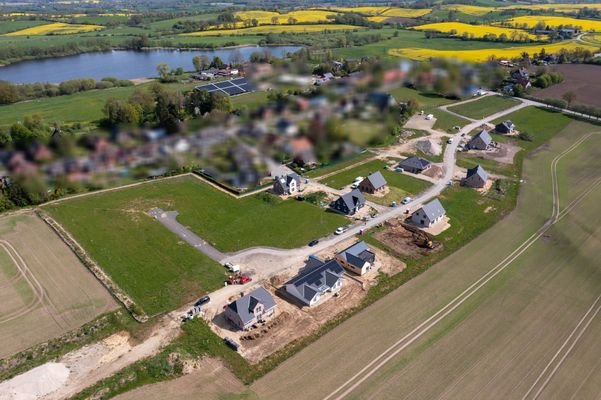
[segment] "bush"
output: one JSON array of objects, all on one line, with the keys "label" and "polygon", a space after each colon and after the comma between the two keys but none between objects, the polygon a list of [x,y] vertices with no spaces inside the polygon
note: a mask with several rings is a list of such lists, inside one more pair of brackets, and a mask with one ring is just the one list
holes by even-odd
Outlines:
[{"label": "bush", "polygon": [[522,140],[531,142],[533,141],[533,137],[528,133],[524,132],[521,132],[518,137]]}]

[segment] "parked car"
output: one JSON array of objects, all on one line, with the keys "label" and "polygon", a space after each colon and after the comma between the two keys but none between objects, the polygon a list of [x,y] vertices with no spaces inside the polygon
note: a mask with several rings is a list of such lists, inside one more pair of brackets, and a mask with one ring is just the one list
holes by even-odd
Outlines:
[{"label": "parked car", "polygon": [[198,307],[208,303],[209,301],[210,303],[210,297],[208,296],[204,296],[199,299],[199,301],[198,299],[194,305],[196,307]]},{"label": "parked car", "polygon": [[308,246],[312,247],[317,245],[319,242],[319,240],[315,239],[313,240],[311,240],[308,244]]},{"label": "parked car", "polygon": [[226,262],[224,265],[229,271],[235,273],[239,273],[240,271],[240,266],[238,265],[234,265],[234,264],[230,262]]},{"label": "parked car", "polygon": [[335,230],[335,234],[338,235],[339,235],[345,232],[346,231],[345,228],[341,227],[339,227]]},{"label": "parked car", "polygon": [[410,197],[405,197],[401,202],[403,205],[407,204],[412,201],[412,198]]},{"label": "parked car", "polygon": [[395,170],[397,172],[402,173],[404,172],[404,168],[400,167],[396,167]]},{"label": "parked car", "polygon": [[453,138],[449,138],[447,141],[448,144],[452,144],[453,142]]},{"label": "parked car", "polygon": [[426,115],[425,119],[428,120],[432,120],[434,119],[434,115],[433,114],[430,114]]}]

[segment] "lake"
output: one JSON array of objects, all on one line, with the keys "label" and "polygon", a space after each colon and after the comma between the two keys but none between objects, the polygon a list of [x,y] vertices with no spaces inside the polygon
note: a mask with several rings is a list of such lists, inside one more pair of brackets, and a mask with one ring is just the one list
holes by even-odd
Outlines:
[{"label": "lake", "polygon": [[156,66],[161,63],[166,63],[173,69],[180,67],[187,71],[193,70],[192,57],[199,55],[206,55],[210,59],[217,56],[227,63],[236,58],[248,61],[253,52],[268,52],[275,57],[280,58],[291,52],[299,50],[300,46],[249,46],[237,48],[226,48],[211,50],[178,51],[174,50],[152,50],[148,51],[118,50],[95,53],[88,53],[72,56],[26,61],[13,64],[0,68],[0,79],[16,83],[48,82],[57,83],[67,80],[81,78],[92,78],[99,79],[110,76],[125,79],[152,77],[157,75]]}]

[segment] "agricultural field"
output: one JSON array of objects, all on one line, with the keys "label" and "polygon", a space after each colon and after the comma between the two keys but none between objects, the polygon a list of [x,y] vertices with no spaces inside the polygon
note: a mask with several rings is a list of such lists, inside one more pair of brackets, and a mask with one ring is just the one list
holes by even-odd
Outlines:
[{"label": "agricultural field", "polygon": [[383,205],[390,205],[393,200],[399,202],[404,196],[413,196],[422,192],[432,185],[430,182],[415,178],[410,175],[383,169],[390,164],[383,160],[373,160],[331,176],[320,182],[335,189],[340,189],[351,184],[356,177],[360,176],[365,177],[374,172],[380,171],[386,180],[391,189],[389,194],[383,197],[379,197],[367,195],[367,199]]},{"label": "agricultural field", "polygon": [[[336,15],[336,12],[320,10],[314,10],[309,9],[305,10],[297,10],[282,14],[277,12],[257,10],[249,11],[240,11],[235,13],[235,16],[240,18],[243,21],[255,19],[257,20],[259,25],[286,24],[290,24],[290,19],[294,19],[296,23],[300,24],[307,23],[319,23],[331,21],[328,17]],[[243,26],[239,22],[238,25]]]},{"label": "agricultural field", "polygon": [[335,24],[309,24],[307,25],[269,25],[246,28],[234,29],[212,30],[208,30],[181,34],[181,36],[208,36],[231,35],[252,35],[274,33],[308,33],[330,31],[348,31],[361,29],[363,28],[351,25]]},{"label": "agricultural field", "polygon": [[583,31],[594,32],[601,32],[601,21],[589,20],[555,16],[522,16],[507,20],[507,23],[514,25],[512,26],[521,27],[534,28],[537,24],[541,22],[546,26],[555,27],[564,26],[568,26],[580,27]]},{"label": "agricultural field", "polygon": [[[601,351],[601,344],[593,338],[601,331],[597,319],[583,335],[563,364],[556,362],[557,373],[548,385],[533,385],[599,294],[601,274],[597,257],[601,235],[601,188],[597,186],[575,207],[536,241],[530,242],[512,263],[502,263],[503,259],[522,244],[547,221],[552,211],[552,196],[550,167],[553,159],[588,132],[597,131],[597,127],[578,122],[572,122],[547,145],[525,160],[523,177],[527,184],[522,185],[516,210],[459,250],[357,315],[343,323],[251,386],[260,399],[291,398],[325,398],[342,385],[349,398],[397,399],[401,393],[405,398],[469,398],[482,396],[482,389],[505,398],[522,398],[532,387],[550,398],[592,398],[601,390],[601,373],[596,355]],[[559,164],[560,181],[566,182],[559,192],[564,206],[589,189],[601,176],[601,135],[587,138],[572,154],[568,153]],[[462,300],[459,307],[419,336],[409,332],[454,299]],[[496,266],[506,268],[468,298],[460,293]],[[362,374],[360,370],[382,353],[391,359],[373,365]],[[298,397],[288,390],[290,386],[306,388]],[[353,353],[353,357],[345,359],[345,369],[338,368],[342,356]],[[365,335],[369,330],[370,346],[365,346]],[[565,179],[567,174],[578,174],[578,179]],[[319,384],[315,384],[314,376],[321,376]],[[479,366],[477,375],[473,373],[475,366]],[[398,342],[406,334],[406,340]]]},{"label": "agricultural field", "polygon": [[71,24],[56,22],[31,27],[8,33],[4,36],[25,36],[48,35],[62,35],[82,33],[100,30],[104,28],[102,25],[80,24]]},{"label": "agricultural field", "polygon": [[522,30],[516,29],[498,27],[487,25],[475,25],[457,22],[441,22],[416,26],[411,28],[420,31],[434,31],[446,33],[459,37],[463,36],[464,34],[475,38],[483,38],[486,36],[494,35],[497,37],[505,36],[507,40],[522,41],[526,38],[533,41],[540,41],[545,39],[545,35],[534,35]]},{"label": "agricultural field", "polygon": [[486,96],[486,97],[473,101],[462,104],[449,107],[448,110],[473,119],[481,119],[485,117],[507,109],[519,104],[521,103],[517,100],[511,97],[495,96]]},{"label": "agricultural field", "polygon": [[4,21],[0,22],[0,35],[21,30],[28,28],[46,24],[48,23],[45,21],[15,20],[13,21]]},{"label": "agricultural field", "polygon": [[85,267],[53,231],[36,215],[23,213],[19,215],[0,217],[0,359],[13,354],[77,328],[100,315],[119,308],[117,304],[108,292]]},{"label": "agricultural field", "polygon": [[524,45],[505,48],[485,48],[474,50],[440,50],[425,48],[393,48],[388,51],[391,56],[402,57],[417,60],[426,60],[432,58],[442,58],[455,59],[467,62],[484,62],[488,60],[492,57],[499,59],[510,59],[518,57],[525,52],[530,54],[539,53],[543,48],[548,53],[558,53],[561,49],[572,50],[580,48],[596,51],[598,48],[576,41],[569,41],[550,44],[538,45]]},{"label": "agricultural field", "polygon": [[214,290],[223,284],[224,269],[168,231],[147,213],[155,207],[179,212],[178,221],[222,251],[235,251],[258,245],[286,248],[298,247],[306,244],[309,240],[332,232],[337,226],[344,225],[345,218],[308,203],[294,200],[282,201],[275,196],[264,194],[236,199],[190,176],[186,176],[103,193],[95,194],[50,205],[44,208],[67,229],[110,276],[150,314],[174,309],[202,293]]},{"label": "agricultural field", "polygon": [[560,64],[553,67],[553,69],[563,74],[564,80],[558,84],[556,84],[544,89],[536,89],[533,94],[540,99],[550,98],[561,99],[566,93],[570,92],[574,94],[573,104],[580,104],[591,105],[601,107],[601,96],[598,95],[601,93],[601,66],[596,65],[576,64]]}]

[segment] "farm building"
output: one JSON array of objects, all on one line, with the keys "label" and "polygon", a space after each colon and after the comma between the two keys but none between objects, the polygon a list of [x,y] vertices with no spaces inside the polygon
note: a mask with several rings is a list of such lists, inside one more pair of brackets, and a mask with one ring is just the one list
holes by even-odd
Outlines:
[{"label": "farm building", "polygon": [[336,258],[343,267],[350,271],[359,275],[363,275],[369,271],[373,267],[375,260],[375,254],[369,250],[368,246],[364,241],[360,241],[345,249],[336,255]]},{"label": "farm building", "polygon": [[403,168],[404,171],[406,171],[417,174],[421,173],[431,167],[431,163],[427,160],[416,156],[412,156],[402,161],[398,164],[398,167]]},{"label": "farm building", "polygon": [[271,317],[275,314],[277,306],[274,299],[268,291],[261,286],[248,294],[241,297],[228,305],[225,309],[225,317],[237,327],[242,330],[248,329],[258,322],[264,321],[267,318]]},{"label": "farm building", "polygon": [[412,214],[411,218],[411,222],[418,226],[423,227],[430,227],[441,220],[447,213],[438,199],[435,199],[424,205]]},{"label": "farm building", "polygon": [[495,126],[495,131],[502,134],[512,134],[515,130],[515,125],[509,120],[505,120]]},{"label": "farm building", "polygon": [[291,280],[285,284],[285,291],[303,304],[308,306],[312,306],[319,302],[322,297],[327,293],[337,292],[342,286],[342,277],[345,269],[335,260],[331,260],[324,263],[315,262],[313,267],[308,267]]},{"label": "farm building", "polygon": [[368,176],[362,181],[360,182],[359,187],[360,191],[372,194],[383,191],[385,190],[387,183],[381,172],[377,171],[378,172],[373,173]]},{"label": "farm building", "polygon": [[482,130],[472,138],[467,144],[467,149],[480,150],[486,150],[490,147],[492,143],[492,139],[487,130]]},{"label": "farm building", "polygon": [[467,174],[462,183],[466,186],[474,188],[480,188],[484,187],[488,179],[488,175],[486,171],[479,165],[475,167],[467,170]]},{"label": "farm building", "polygon": [[331,203],[331,208],[332,208],[344,214],[349,215],[353,215],[360,209],[364,206],[366,202],[364,197],[362,193],[357,189],[353,189],[353,190],[339,197],[338,199]]},{"label": "farm building", "polygon": [[281,195],[290,195],[300,190],[301,180],[300,176],[295,173],[291,173],[286,175],[282,175],[274,178],[273,187],[274,193]]}]

